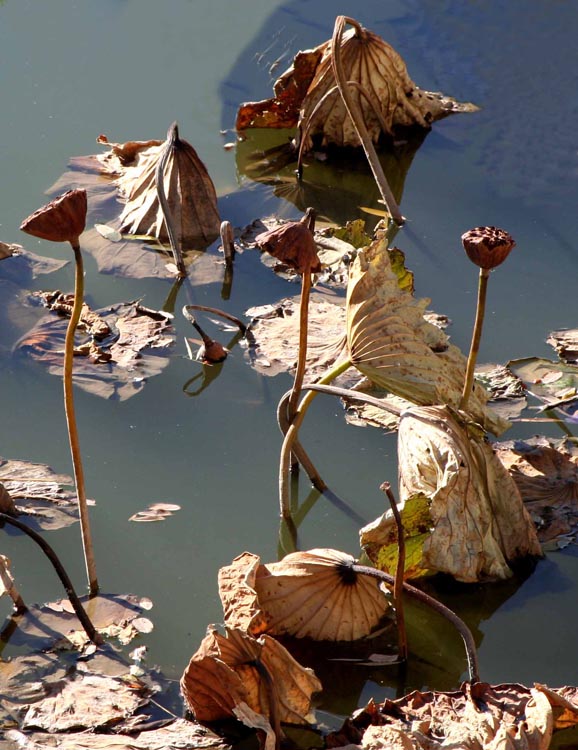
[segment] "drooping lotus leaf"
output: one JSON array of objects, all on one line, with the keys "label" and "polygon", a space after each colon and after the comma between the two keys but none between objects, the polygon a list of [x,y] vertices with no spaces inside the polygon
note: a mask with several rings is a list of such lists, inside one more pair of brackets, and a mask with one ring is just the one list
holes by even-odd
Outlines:
[{"label": "drooping lotus leaf", "polygon": [[[457,407],[460,401],[465,376],[466,358],[456,346],[449,344],[448,337],[436,326],[423,319],[429,300],[417,300],[409,293],[399,288],[397,277],[392,270],[389,255],[384,238],[378,234],[378,238],[367,248],[360,250],[352,266],[347,293],[347,339],[350,358],[355,367],[375,384],[414,403],[424,405],[446,404]],[[481,385],[475,384],[468,406],[468,413],[487,430],[500,435],[510,424],[493,414],[487,407],[489,396]]]},{"label": "drooping lotus leaf", "polygon": [[[198,720],[210,722],[237,716],[243,721],[245,717],[242,713],[238,715],[236,709],[245,705],[272,723],[271,715],[276,711],[280,721],[296,724],[305,724],[312,720],[311,705],[312,694],[321,690],[321,685],[311,669],[303,668],[279,642],[267,635],[263,635],[257,639],[238,630],[228,628],[226,637],[221,635],[213,628],[209,628],[206,636],[196,653],[192,657],[181,678],[181,690],[188,706]],[[271,706],[272,696],[276,696],[277,707]],[[269,677],[263,676],[264,670]]]},{"label": "drooping lotus leaf", "polygon": [[577,538],[578,532],[578,449],[572,441],[567,439],[557,440],[545,437],[538,437],[527,440],[518,440],[495,444],[494,448],[497,456],[510,473],[537,528],[538,537],[542,543],[556,543],[562,546]]},{"label": "drooping lotus leaf", "polygon": [[[410,574],[414,576],[429,572],[444,572],[462,581],[471,582],[487,579],[504,579],[511,575],[509,562],[526,557],[540,557],[542,553],[535,528],[514,481],[497,457],[478,426],[468,424],[453,410],[446,406],[413,407],[405,411],[400,419],[398,442],[400,509],[403,521],[407,512],[412,542],[419,544],[412,552]],[[396,527],[392,512],[387,512],[377,525],[371,524],[368,551],[379,566],[391,570],[392,550],[396,537]],[[366,529],[362,529],[361,542],[364,546]]]},{"label": "drooping lotus leaf", "polygon": [[[346,79],[353,82],[354,95],[359,98],[365,123],[371,138],[376,142],[382,133],[392,135],[397,128],[411,126],[429,129],[432,122],[455,112],[476,110],[473,105],[462,105],[443,95],[422,90],[413,83],[399,54],[383,40],[351,19],[346,19],[355,26],[342,36],[341,57]],[[310,148],[313,136],[319,135],[323,144],[333,143],[339,146],[360,146],[359,139],[339,94],[333,70],[332,41],[328,40],[313,50],[298,53],[292,66],[274,85],[275,97],[265,102],[243,104],[239,109],[236,124],[237,131],[252,127],[300,127],[300,137],[306,139],[306,148]]]},{"label": "drooping lotus leaf", "polygon": [[555,690],[539,684],[531,688],[518,684],[491,685],[480,682],[472,685],[465,683],[460,690],[452,692],[427,692],[413,691],[403,697],[377,705],[372,701],[344,724],[342,728],[328,736],[328,746],[343,750],[347,747],[386,748],[393,750],[435,750],[452,747],[462,750],[549,750],[554,732],[578,725],[578,688],[567,686]]}]

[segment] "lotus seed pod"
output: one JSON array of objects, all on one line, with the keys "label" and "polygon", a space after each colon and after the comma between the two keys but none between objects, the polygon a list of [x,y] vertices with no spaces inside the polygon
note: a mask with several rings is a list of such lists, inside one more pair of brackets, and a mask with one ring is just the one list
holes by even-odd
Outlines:
[{"label": "lotus seed pod", "polygon": [[486,270],[490,270],[503,263],[516,243],[507,231],[492,226],[487,227],[477,227],[466,232],[461,237],[464,248],[470,260],[479,267]]},{"label": "lotus seed pod", "polygon": [[76,189],[65,192],[34,212],[22,222],[20,229],[33,236],[55,242],[69,242],[74,246],[78,246],[79,237],[85,229],[87,208],[87,197],[85,189]]}]

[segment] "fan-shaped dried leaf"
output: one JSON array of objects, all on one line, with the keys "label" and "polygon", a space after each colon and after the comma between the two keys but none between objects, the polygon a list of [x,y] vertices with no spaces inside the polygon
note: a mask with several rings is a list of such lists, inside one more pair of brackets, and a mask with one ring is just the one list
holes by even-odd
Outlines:
[{"label": "fan-shaped dried leaf", "polygon": [[494,448],[497,456],[510,473],[518,488],[529,512],[537,527],[538,537],[542,543],[557,541],[564,544],[577,537],[578,531],[578,448],[571,440],[556,440],[545,437],[537,437],[525,441],[519,440],[495,444]]},{"label": "fan-shaped dried leaf", "polygon": [[[191,659],[181,678],[181,687],[185,700],[197,719],[203,722],[210,722],[235,716],[235,708],[245,703],[250,709],[267,718],[271,715],[272,694],[277,695],[279,719],[284,722],[303,724],[311,720],[311,695],[322,687],[312,671],[300,666],[279,642],[265,634],[257,640],[235,629],[227,629],[227,637],[221,636],[215,629],[210,628],[200,647]],[[269,674],[266,679],[263,675],[264,671]],[[271,692],[269,681],[274,688]]]},{"label": "fan-shaped dried leaf", "polygon": [[206,247],[218,237],[221,223],[217,205],[216,191],[207,170],[194,149],[189,143],[179,138],[175,123],[171,127],[166,141],[159,146],[152,146],[138,151],[135,160],[123,172],[117,183],[120,191],[126,200],[126,205],[121,215],[119,231],[131,234],[154,236],[164,241],[168,241],[168,233],[162,209],[158,199],[156,180],[157,167],[165,152],[169,151],[164,168],[164,190],[175,228],[178,242],[181,246]]},{"label": "fan-shaped dried leaf", "polygon": [[389,604],[377,581],[354,572],[350,566],[356,561],[349,555],[332,549],[316,549],[289,554],[278,563],[265,564],[257,569],[255,584],[259,605],[267,619],[267,632],[273,635],[289,635],[300,638],[306,637],[318,640],[351,641],[365,637],[376,627],[387,611]]},{"label": "fan-shaped dried leaf", "polygon": [[[424,508],[424,500],[419,504],[417,521],[409,524],[415,536],[421,535],[423,542],[421,563],[412,570],[413,575],[429,571],[447,573],[462,581],[505,578],[512,574],[507,562],[526,556],[541,556],[541,550],[532,521],[524,506],[516,485],[478,429],[472,429],[449,407],[411,408],[401,415],[398,437],[401,511],[403,520],[406,503],[410,514],[416,514],[416,496],[427,499],[428,508]],[[395,521],[389,512],[383,519],[382,526],[384,549],[377,554],[378,565],[387,565],[395,535]]]},{"label": "fan-shaped dried leaf", "polygon": [[[360,251],[352,267],[347,293],[347,338],[351,361],[359,370],[375,384],[401,397],[418,404],[448,404],[455,407],[459,404],[465,375],[466,360],[458,348],[450,344],[446,335],[436,326],[426,321],[423,316],[430,300],[417,300],[406,291],[402,291],[392,270],[384,237],[379,235],[369,248]],[[498,434],[509,426],[507,422],[493,414],[486,406],[489,397],[481,385],[476,384],[468,404],[469,413],[486,429]]]},{"label": "fan-shaped dried leaf", "polygon": [[398,700],[387,700],[377,707],[373,702],[346,722],[340,731],[326,738],[328,746],[334,748],[357,747],[376,749],[389,748],[416,750],[435,750],[453,747],[465,750],[548,750],[554,732],[560,728],[556,718],[563,703],[571,718],[569,726],[578,725],[578,688],[568,687],[552,690],[541,685],[530,688],[516,684],[490,685],[486,683],[477,683],[472,685],[464,684],[461,690],[449,693],[414,691]]}]

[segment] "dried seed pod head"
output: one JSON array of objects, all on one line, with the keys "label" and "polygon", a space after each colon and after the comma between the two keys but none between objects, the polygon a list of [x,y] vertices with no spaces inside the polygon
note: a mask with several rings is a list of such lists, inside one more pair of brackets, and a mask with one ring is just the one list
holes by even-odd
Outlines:
[{"label": "dried seed pod head", "polygon": [[486,270],[490,270],[498,266],[505,260],[516,243],[509,233],[496,227],[477,227],[466,232],[461,237],[464,248],[470,260],[479,267]]},{"label": "dried seed pod head", "polygon": [[228,350],[217,341],[207,338],[201,346],[197,354],[196,359],[200,361],[204,364],[216,364],[224,361],[228,355]]},{"label": "dried seed pod head", "polygon": [[265,250],[283,263],[292,268],[300,274],[320,272],[321,264],[317,254],[317,248],[311,231],[304,222],[289,222],[281,226],[269,231],[259,234],[256,238],[256,244],[261,250]]},{"label": "dried seed pod head", "polygon": [[20,230],[39,238],[55,242],[70,242],[73,247],[78,247],[79,238],[85,228],[87,208],[87,197],[85,189],[74,189],[64,193],[37,210],[21,223]]}]

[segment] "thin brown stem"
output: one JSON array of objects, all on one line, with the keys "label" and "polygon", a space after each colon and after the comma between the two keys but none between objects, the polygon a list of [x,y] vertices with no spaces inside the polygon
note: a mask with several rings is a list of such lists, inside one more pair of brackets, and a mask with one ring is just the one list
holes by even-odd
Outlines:
[{"label": "thin brown stem", "polygon": [[90,594],[95,595],[99,589],[96,570],[85,488],[84,474],[75,413],[72,375],[73,371],[74,343],[75,333],[80,317],[83,303],[84,291],[84,273],[82,255],[79,245],[72,245],[75,257],[75,285],[74,302],[66,333],[65,344],[63,381],[64,389],[64,401],[66,418],[78,503],[82,540],[86,570]]},{"label": "thin brown stem", "polygon": [[341,59],[341,41],[346,23],[353,23],[359,34],[360,30],[359,24],[344,16],[337,16],[332,41],[332,58],[333,70],[338,87],[346,109],[351,119],[360,140],[363,148],[387,209],[395,223],[399,226],[403,225],[405,222],[387,180],[366,126],[360,105],[351,94]]},{"label": "thin brown stem", "polygon": [[467,404],[473,388],[475,367],[480,344],[486,304],[487,287],[490,271],[487,269],[480,268],[478,287],[478,292],[476,314],[470,350],[467,363],[465,380],[461,400],[459,406],[460,410],[467,411]]},{"label": "thin brown stem", "polygon": [[[408,596],[428,606],[449,621],[458,631],[464,643],[468,667],[469,681],[474,683],[479,681],[479,666],[476,646],[472,633],[464,622],[457,614],[440,602],[421,590],[403,581],[403,589]],[[385,582],[390,586],[395,586],[395,579],[390,575],[380,570],[355,563],[351,566],[355,572],[369,576]]]},{"label": "thin brown stem", "polygon": [[308,310],[311,287],[311,276],[310,265],[308,265],[302,276],[302,285],[300,303],[300,318],[299,333],[298,360],[292,389],[287,408],[288,420],[292,422],[296,412],[303,382],[306,368],[308,337]]},{"label": "thin brown stem", "polygon": [[393,591],[394,604],[396,611],[396,620],[398,635],[398,645],[399,659],[406,662],[408,654],[407,635],[405,624],[405,617],[403,603],[403,590],[405,563],[405,545],[403,525],[399,510],[389,482],[385,482],[379,487],[387,495],[396,524],[397,530],[398,557],[397,561]]}]

